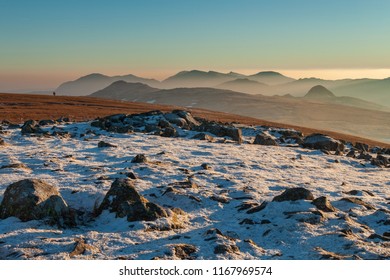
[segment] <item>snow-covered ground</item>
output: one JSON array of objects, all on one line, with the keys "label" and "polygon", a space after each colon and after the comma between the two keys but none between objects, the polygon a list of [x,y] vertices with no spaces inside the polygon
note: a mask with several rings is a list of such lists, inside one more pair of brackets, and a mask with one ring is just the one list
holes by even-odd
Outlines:
[{"label": "snow-covered ground", "polygon": [[[26,178],[41,179],[57,187],[68,205],[83,212],[84,222],[73,228],[60,228],[49,225],[42,221],[21,222],[18,218],[11,217],[0,221],[0,259],[170,259],[175,258],[175,244],[189,244],[196,247],[196,251],[189,254],[196,259],[315,259],[328,258],[367,259],[390,258],[390,214],[390,169],[376,167],[352,158],[324,154],[320,151],[303,149],[298,147],[265,146],[249,144],[259,128],[244,129],[244,143],[240,145],[232,141],[222,141],[210,142],[191,139],[195,132],[180,131],[188,137],[168,138],[142,133],[123,134],[107,132],[91,126],[87,123],[75,123],[56,126],[71,133],[73,137],[36,137],[22,136],[19,129],[12,129],[2,136],[7,145],[0,148],[0,167],[15,163],[23,163],[26,167],[0,169],[0,202],[8,185]],[[130,170],[138,177],[134,182],[137,190],[150,201],[165,207],[179,207],[187,213],[182,216],[182,229],[158,230],[161,220],[129,222],[124,218],[115,218],[115,214],[104,211],[98,218],[90,215],[106,194],[115,178],[125,178]],[[273,198],[289,188],[303,187],[311,191],[315,197],[326,196],[337,210],[333,212],[318,211],[311,201],[302,200],[294,201],[272,202]],[[357,197],[372,205],[372,209],[342,200],[345,197]],[[70,256],[80,238],[88,244],[84,253]],[[146,163],[130,163],[136,154],[145,154],[150,161]],[[185,181],[193,182],[193,188],[176,187],[174,191],[166,192],[168,187],[178,185]],[[269,203],[263,210],[247,214],[248,210],[265,201]],[[117,145],[117,148],[98,148],[97,143],[102,140]],[[220,254],[216,248],[226,248],[227,253]],[[87,134],[88,129],[96,132]]]}]

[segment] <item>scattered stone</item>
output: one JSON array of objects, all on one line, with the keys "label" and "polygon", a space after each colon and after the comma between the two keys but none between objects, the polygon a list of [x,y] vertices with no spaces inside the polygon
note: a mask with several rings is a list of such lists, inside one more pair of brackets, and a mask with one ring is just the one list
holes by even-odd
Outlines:
[{"label": "scattered stone", "polygon": [[305,148],[315,149],[327,151],[336,151],[338,150],[343,152],[345,147],[343,143],[328,136],[321,134],[313,134],[304,138],[304,140],[302,146]]},{"label": "scattered stone", "polygon": [[256,206],[250,209],[245,213],[250,214],[251,214],[262,211],[266,207],[268,203],[266,201],[262,202],[259,206]]},{"label": "scattered stone", "polygon": [[72,257],[85,254],[88,251],[92,252],[90,253],[95,253],[99,252],[99,249],[86,243],[85,239],[81,238],[76,238],[75,241],[76,243],[74,248],[70,254],[69,252],[69,256]]},{"label": "scattered stone", "polygon": [[368,152],[369,150],[369,146],[366,144],[358,142],[355,142],[357,143],[353,146],[358,150],[364,152]]},{"label": "scattered stone", "polygon": [[233,139],[231,140],[237,141],[240,145],[242,142],[242,130],[233,126],[225,126],[215,122],[204,121],[202,125],[196,127],[196,130],[206,132],[208,132],[215,135],[219,137],[229,137]]},{"label": "scattered stone", "polygon": [[185,111],[181,110],[175,110],[171,112],[186,120],[187,124],[189,127],[189,129],[193,129],[198,126],[202,124],[196,120],[195,119],[190,112]]},{"label": "scattered stone", "polygon": [[29,169],[25,164],[21,163],[14,163],[12,164],[4,165],[0,167],[0,169],[13,169],[11,168],[20,169]]},{"label": "scattered stone", "polygon": [[258,207],[260,205],[256,202],[243,202],[242,204],[236,207],[237,209],[238,207],[238,211],[241,211],[246,210],[252,208]]},{"label": "scattered stone", "polygon": [[342,198],[341,201],[345,201],[356,204],[363,206],[370,210],[375,210],[375,207],[372,205],[368,203],[363,201],[362,199],[353,197],[345,197],[347,198]]},{"label": "scattered stone", "polygon": [[348,157],[355,158],[356,156],[356,151],[352,149],[353,150],[351,150],[345,155]]},{"label": "scattered stone", "polygon": [[175,128],[171,127],[168,127],[164,129],[161,135],[163,137],[175,137],[177,136],[177,132]]},{"label": "scattered stone", "polygon": [[0,146],[5,146],[6,145],[5,142],[1,137],[0,139]]},{"label": "scattered stone", "polygon": [[307,200],[314,200],[314,197],[312,193],[308,190],[304,188],[300,187],[296,188],[294,188],[286,189],[281,195],[275,196],[273,200],[272,201],[280,202],[285,201]]},{"label": "scattered stone", "polygon": [[373,159],[373,156],[370,154],[366,152],[364,152],[362,151],[357,157],[357,159],[362,159],[368,161],[369,161]]},{"label": "scattered stone", "polygon": [[205,169],[203,170],[208,170],[212,169],[211,166],[210,167],[207,163],[203,163],[201,166],[201,168]]},{"label": "scattered stone", "polygon": [[149,201],[137,192],[131,180],[127,179],[116,179],[111,186],[110,190],[107,193],[97,211],[97,215],[100,215],[103,210],[107,210],[116,213],[116,217],[122,218],[126,216],[128,221],[153,221],[159,218],[168,217],[167,211],[160,206]]},{"label": "scattered stone", "polygon": [[374,157],[371,161],[371,164],[380,167],[390,167],[390,158],[389,156],[385,156],[380,154],[379,153],[375,159]]},{"label": "scattered stone", "polygon": [[101,141],[98,143],[98,148],[112,147],[116,147],[118,146],[107,142]]},{"label": "scattered stone", "polygon": [[205,140],[210,142],[214,141],[214,138],[211,136],[207,134],[202,132],[203,133],[199,133],[192,137],[192,139]]},{"label": "scattered stone", "polygon": [[39,126],[37,122],[33,120],[29,120],[25,122],[21,128],[21,133],[24,134],[41,134],[45,132],[39,127]]},{"label": "scattered stone", "polygon": [[39,124],[40,126],[53,125],[57,123],[53,120],[41,120],[40,122],[39,120]]},{"label": "scattered stone", "polygon": [[335,212],[336,210],[331,204],[327,197],[323,196],[322,196],[313,200],[312,204],[313,204],[320,210],[326,212]]},{"label": "scattered stone", "polygon": [[218,244],[214,249],[214,254],[225,254],[227,253],[234,254],[232,253],[236,254],[240,252],[239,247],[235,245],[225,244]]},{"label": "scattered stone", "polygon": [[247,224],[252,225],[257,224],[251,219],[246,218],[240,222],[239,223],[240,225]]},{"label": "scattered stone", "polygon": [[193,260],[196,258],[193,256],[191,256],[197,252],[197,248],[193,245],[187,244],[175,244],[175,245],[173,248],[173,255],[178,258],[182,260]]},{"label": "scattered stone", "polygon": [[24,222],[32,220],[48,219],[50,223],[59,225],[60,226],[71,226],[75,225],[75,221],[74,216],[64,200],[56,188],[41,180],[33,179],[25,179],[9,185],[5,191],[3,200],[0,206],[0,218],[3,219],[14,216]]},{"label": "scattered stone", "polygon": [[253,144],[264,145],[274,146],[278,146],[278,144],[275,137],[274,137],[267,132],[263,132],[261,133],[256,135],[256,137],[253,143]]},{"label": "scattered stone", "polygon": [[348,256],[346,256],[332,252],[325,250],[324,249],[320,247],[316,247],[315,250],[318,251],[321,256],[321,259],[330,260],[342,260],[348,258]]},{"label": "scattered stone", "polygon": [[139,154],[137,155],[133,158],[131,162],[134,163],[147,163],[148,161],[147,157],[143,154]]},{"label": "scattered stone", "polygon": [[127,172],[126,175],[128,178],[135,180],[137,179],[137,176],[132,172]]},{"label": "scattered stone", "polygon": [[210,197],[211,200],[219,202],[225,204],[229,203],[230,201],[228,197],[216,195],[215,194]]}]

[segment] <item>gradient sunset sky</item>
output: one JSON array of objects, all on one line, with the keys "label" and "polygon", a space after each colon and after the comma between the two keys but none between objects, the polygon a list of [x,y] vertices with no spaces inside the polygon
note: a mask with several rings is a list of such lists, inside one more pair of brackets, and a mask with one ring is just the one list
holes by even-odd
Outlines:
[{"label": "gradient sunset sky", "polygon": [[20,89],[38,89],[55,88],[63,81],[75,79],[83,75],[97,72],[109,75],[129,74],[162,79],[179,71],[195,69],[225,71],[233,71],[250,74],[266,70],[275,70],[296,78],[314,76],[322,78],[374,77],[383,78],[390,76],[390,1],[384,0],[316,0],[284,0],[243,0],[239,1],[219,0],[180,1],[176,0],[88,1],[0,0],[0,91]]}]

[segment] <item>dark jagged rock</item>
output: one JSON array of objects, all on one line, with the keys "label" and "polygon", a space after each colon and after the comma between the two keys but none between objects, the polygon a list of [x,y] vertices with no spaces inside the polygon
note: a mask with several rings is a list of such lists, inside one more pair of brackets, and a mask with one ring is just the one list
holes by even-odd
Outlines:
[{"label": "dark jagged rock", "polygon": [[273,201],[279,202],[286,201],[306,200],[313,200],[314,198],[313,194],[308,190],[304,188],[300,187],[299,188],[295,188],[287,189],[280,195],[274,197]]},{"label": "dark jagged rock", "polygon": [[39,120],[39,124],[40,126],[53,125],[57,123],[53,120],[41,120],[40,122]]},{"label": "dark jagged rock", "polygon": [[302,145],[305,148],[315,149],[327,151],[344,151],[345,147],[343,143],[328,136],[321,134],[313,134],[306,137],[305,138]]},{"label": "dark jagged rock", "polygon": [[376,166],[383,167],[390,167],[390,157],[379,154],[378,154],[376,158],[374,158],[371,160],[371,164]]},{"label": "dark jagged rock", "polygon": [[196,258],[192,255],[195,254],[197,252],[197,248],[193,245],[189,244],[176,244],[173,248],[173,252],[174,256],[180,259],[185,260],[192,260]]},{"label": "dark jagged rock", "polygon": [[250,209],[245,213],[250,214],[251,214],[262,211],[264,209],[265,209],[268,203],[265,201],[263,202],[258,206],[256,206]]},{"label": "dark jagged rock", "polygon": [[0,206],[0,218],[3,219],[14,216],[25,222],[25,221],[46,219],[53,224],[57,224],[61,226],[70,226],[75,224],[75,219],[73,213],[68,206],[56,188],[41,180],[31,179],[25,179],[9,185],[5,191],[3,200]]},{"label": "dark jagged rock", "polygon": [[356,156],[356,151],[352,149],[353,150],[351,150],[345,155],[348,157],[355,158]]},{"label": "dark jagged rock", "polygon": [[363,206],[370,210],[375,210],[375,207],[372,205],[368,203],[363,201],[362,199],[354,197],[345,197],[347,198],[343,198],[340,200],[355,204]]},{"label": "dark jagged rock", "polygon": [[100,148],[111,147],[118,147],[115,145],[107,142],[101,141],[98,143],[98,147]]},{"label": "dark jagged rock", "polygon": [[175,137],[177,136],[177,132],[175,128],[171,127],[166,127],[163,131],[161,135],[163,137]]},{"label": "dark jagged rock", "polygon": [[144,163],[148,162],[148,161],[147,157],[143,154],[139,154],[137,155],[133,158],[131,162],[134,163]]},{"label": "dark jagged rock", "polygon": [[373,156],[370,154],[366,152],[362,151],[357,157],[358,159],[362,159],[368,161],[369,161],[373,159]]},{"label": "dark jagged rock", "polygon": [[214,138],[211,136],[207,134],[202,132],[203,133],[199,133],[192,137],[192,139],[205,140],[210,142],[214,141]]},{"label": "dark jagged rock", "polygon": [[214,249],[214,254],[217,254],[236,253],[236,254],[240,252],[239,247],[235,245],[225,244],[218,244]]},{"label": "dark jagged rock", "polygon": [[174,124],[178,126],[183,128],[187,128],[188,126],[188,125],[187,121],[183,118],[174,113],[168,113],[164,115],[165,118],[169,123]]},{"label": "dark jagged rock", "polygon": [[257,134],[253,143],[253,144],[264,145],[274,146],[278,146],[278,144],[275,137],[274,137],[267,133],[263,132],[264,133]]},{"label": "dark jagged rock", "polygon": [[150,202],[139,194],[136,190],[131,180],[127,179],[116,179],[113,183],[110,188],[98,209],[96,214],[100,215],[104,209],[116,213],[116,216],[121,218],[126,217],[128,221],[153,221],[159,218],[168,217],[166,210],[157,204]]},{"label": "dark jagged rock", "polygon": [[5,146],[6,145],[5,142],[1,137],[0,139],[0,146]]},{"label": "dark jagged rock", "polygon": [[37,122],[33,120],[29,120],[25,122],[21,128],[22,135],[23,134],[41,134],[45,132],[39,127],[39,126]]},{"label": "dark jagged rock", "polygon": [[189,127],[189,129],[193,129],[195,127],[199,126],[201,123],[196,120],[195,119],[190,112],[185,111],[181,110],[175,110],[171,112],[175,114],[176,114],[180,117],[186,120],[187,123]]},{"label": "dark jagged rock", "polygon": [[202,132],[208,132],[215,135],[219,137],[229,137],[233,139],[231,140],[237,141],[240,145],[242,142],[242,130],[233,126],[225,126],[215,122],[204,121],[201,125],[195,128],[195,130]]},{"label": "dark jagged rock", "polygon": [[313,200],[312,204],[313,204],[320,210],[326,212],[335,212],[336,210],[331,204],[327,197],[323,196],[321,197],[319,197]]},{"label": "dark jagged rock", "polygon": [[364,152],[368,152],[369,150],[369,146],[366,144],[358,142],[355,142],[357,143],[353,146],[358,150]]}]

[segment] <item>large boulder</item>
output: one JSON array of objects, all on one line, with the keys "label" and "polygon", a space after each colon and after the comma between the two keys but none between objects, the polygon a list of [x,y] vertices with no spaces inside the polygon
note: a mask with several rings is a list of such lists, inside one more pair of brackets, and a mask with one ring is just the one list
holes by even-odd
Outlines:
[{"label": "large boulder", "polygon": [[168,113],[164,115],[165,118],[169,123],[177,125],[177,126],[185,128],[188,127],[188,124],[186,120],[178,115],[173,113]]},{"label": "large boulder", "polygon": [[278,146],[278,144],[275,137],[266,132],[262,132],[262,133],[256,135],[255,139],[253,144],[264,145],[274,146]]},{"label": "large boulder", "polygon": [[283,193],[279,195],[274,197],[273,201],[279,202],[286,201],[306,200],[313,200],[314,198],[313,194],[308,190],[304,188],[300,187],[296,188],[294,188],[286,189]]},{"label": "large boulder", "polygon": [[97,214],[100,215],[103,210],[108,210],[117,214],[115,216],[121,218],[126,217],[128,221],[153,221],[159,218],[168,217],[166,210],[160,206],[149,201],[137,192],[132,181],[128,179],[116,179],[97,210]]},{"label": "large boulder", "polygon": [[25,122],[21,128],[22,135],[23,134],[39,134],[43,133],[43,131],[39,126],[39,125],[36,121],[32,120],[29,120]]},{"label": "large boulder", "polygon": [[33,220],[47,219],[50,223],[57,224],[61,226],[68,225],[73,225],[75,222],[71,211],[57,189],[57,188],[41,180],[33,179],[25,179],[9,185],[5,191],[3,200],[0,206],[0,218],[3,219],[13,216],[19,218],[22,222]]},{"label": "large boulder", "polygon": [[232,140],[237,141],[240,145],[242,142],[242,133],[241,129],[235,127],[230,125],[222,125],[218,123],[214,122],[209,122],[205,121],[201,126],[197,126],[195,130],[203,132],[208,132],[215,135],[219,137],[224,137],[226,136],[232,138]]},{"label": "large boulder", "polygon": [[344,144],[339,141],[332,138],[326,135],[320,134],[313,134],[304,138],[302,145],[305,148],[316,149],[328,151],[343,151],[345,147]]},{"label": "large boulder", "polygon": [[179,110],[175,110],[171,112],[186,120],[187,123],[190,129],[194,129],[193,128],[198,126],[202,124],[196,120],[195,119],[190,112]]}]

